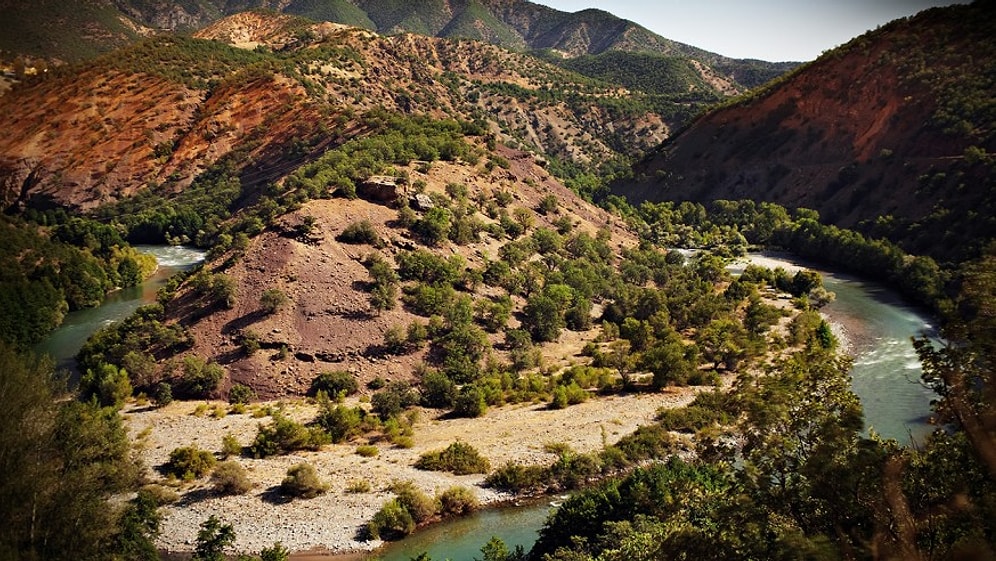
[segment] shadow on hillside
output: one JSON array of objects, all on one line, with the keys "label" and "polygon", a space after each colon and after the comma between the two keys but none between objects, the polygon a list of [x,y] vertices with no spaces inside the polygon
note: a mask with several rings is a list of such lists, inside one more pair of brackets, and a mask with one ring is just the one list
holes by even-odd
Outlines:
[{"label": "shadow on hillside", "polygon": [[222,326],[221,333],[227,335],[240,332],[249,326],[262,320],[267,314],[262,310],[254,310],[254,311],[234,319]]}]

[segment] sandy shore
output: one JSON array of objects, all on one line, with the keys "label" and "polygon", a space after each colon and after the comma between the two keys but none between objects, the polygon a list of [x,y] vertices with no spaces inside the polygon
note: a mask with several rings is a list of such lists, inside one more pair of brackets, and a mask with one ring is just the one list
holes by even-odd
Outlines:
[{"label": "sandy shore", "polygon": [[[377,549],[382,542],[359,540],[358,532],[391,495],[386,489],[395,480],[408,480],[430,494],[458,484],[473,489],[482,504],[494,504],[510,497],[481,486],[483,475],[455,476],[449,473],[418,471],[411,466],[422,453],[443,448],[457,440],[470,443],[496,467],[512,460],[524,463],[548,463],[553,457],[543,449],[546,443],[565,443],[582,452],[598,449],[651,422],[659,408],[685,405],[694,397],[695,389],[683,388],[661,393],[614,396],[596,399],[561,410],[548,410],[544,404],[522,404],[493,409],[483,418],[440,420],[438,411],[422,410],[415,426],[415,447],[406,450],[380,442],[378,455],[367,459],[356,454],[356,444],[330,445],[317,452],[303,452],[261,460],[235,457],[247,470],[256,487],[246,495],[222,497],[212,493],[207,479],[179,488],[181,500],[162,509],[162,533],[157,545],[166,552],[192,551],[199,525],[212,515],[233,526],[236,533],[235,551],[253,553],[278,541],[292,551],[337,554]],[[259,424],[270,420],[246,414],[229,414],[221,418],[192,414],[200,402],[176,402],[162,409],[130,407],[123,412],[131,435],[153,479],[168,483],[153,469],[165,462],[173,448],[192,445],[219,452],[223,435],[233,434],[243,446],[252,442]],[[313,465],[330,487],[329,492],[314,499],[286,501],[276,491],[288,468],[304,460]],[[314,418],[315,408],[303,400],[285,404],[288,416],[304,421]],[[349,493],[350,483],[363,480],[371,485],[369,493]]]}]

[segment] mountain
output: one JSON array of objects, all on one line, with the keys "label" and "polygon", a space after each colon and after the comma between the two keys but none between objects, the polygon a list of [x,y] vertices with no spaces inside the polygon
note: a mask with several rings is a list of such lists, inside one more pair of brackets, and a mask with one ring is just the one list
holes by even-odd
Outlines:
[{"label": "mountain", "polygon": [[379,36],[369,31],[329,23],[319,24],[282,14],[242,13],[222,20],[190,37],[154,37],[82,64],[56,69],[0,98],[0,126],[11,133],[0,139],[0,199],[5,207],[62,206],[90,209],[146,191],[163,195],[178,194],[208,168],[224,163],[241,176],[247,187],[258,188],[281,178],[335,146],[364,133],[363,114],[376,109],[476,121],[502,143],[533,150],[568,177],[567,166],[581,176],[605,163],[625,161],[657,145],[695,109],[690,104],[656,99],[585,78],[527,56],[477,42],[445,40],[416,35]]},{"label": "mountain", "polygon": [[570,14],[523,0],[431,0],[411,3],[398,0],[188,0],[181,2],[158,0],[73,0],[66,2],[42,0],[28,4],[14,0],[0,0],[0,54],[9,59],[17,55],[65,62],[83,60],[155,33],[189,33],[237,12],[262,9],[358,27],[384,34],[412,33],[443,38],[473,39],[518,51],[545,51],[560,59],[615,53],[635,53],[693,61],[697,71],[704,77],[713,74],[732,85],[732,91],[744,91],[780,74],[795,64],[731,59],[661,37],[630,21],[594,8]]},{"label": "mountain", "polygon": [[637,166],[635,180],[618,182],[612,189],[634,201],[745,199],[816,209],[825,221],[896,240],[914,253],[929,253],[944,260],[961,259],[978,251],[981,241],[996,236],[996,173],[996,99],[992,94],[996,85],[996,7],[990,2],[931,9],[863,35],[778,80],[701,117]]}]

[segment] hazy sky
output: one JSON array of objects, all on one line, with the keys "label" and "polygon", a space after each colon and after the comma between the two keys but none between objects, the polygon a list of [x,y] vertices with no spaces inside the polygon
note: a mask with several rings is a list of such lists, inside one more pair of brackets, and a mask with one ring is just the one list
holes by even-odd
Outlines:
[{"label": "hazy sky", "polygon": [[753,58],[770,61],[806,61],[814,59],[822,52],[844,43],[866,31],[897,18],[914,14],[929,7],[963,3],[954,0],[602,0],[531,0],[563,11],[574,12],[589,8],[598,8],[638,23],[664,37],[734,58]]}]

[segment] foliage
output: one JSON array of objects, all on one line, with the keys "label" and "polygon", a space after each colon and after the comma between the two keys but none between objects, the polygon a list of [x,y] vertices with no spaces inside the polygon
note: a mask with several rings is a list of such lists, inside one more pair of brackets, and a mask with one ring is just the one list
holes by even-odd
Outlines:
[{"label": "foliage", "polygon": [[114,228],[89,219],[68,216],[64,214],[53,214],[51,233],[35,225],[9,216],[0,217],[0,236],[4,241],[0,254],[0,339],[23,349],[33,346],[62,322],[66,312],[94,306],[102,302],[106,293],[115,287],[136,286],[155,269],[155,260],[152,256],[141,254],[126,244]]},{"label": "foliage", "polygon": [[391,499],[376,513],[367,526],[368,532],[373,539],[397,539],[413,532],[415,528],[415,523],[410,513],[401,505],[397,499]]},{"label": "foliage", "polygon": [[396,499],[401,506],[409,513],[416,524],[423,523],[436,515],[439,509],[439,503],[435,498],[431,497],[419,489],[411,481],[398,481],[393,484],[391,490],[397,495]]},{"label": "foliage", "polygon": [[310,427],[294,421],[278,411],[273,414],[272,422],[266,425],[260,424],[255,439],[249,447],[249,451],[253,457],[262,458],[273,455],[290,453],[297,450],[316,450],[331,441],[331,437],[318,426]]},{"label": "foliage", "polygon": [[414,464],[417,469],[433,471],[448,471],[458,475],[466,475],[476,473],[487,473],[490,469],[490,464],[472,445],[457,441],[451,444],[445,449],[423,453]]},{"label": "foliage", "polygon": [[215,466],[216,460],[211,452],[199,449],[195,446],[177,447],[170,452],[168,460],[160,469],[164,474],[186,481],[206,476]]},{"label": "foliage", "polygon": [[381,247],[382,243],[378,234],[370,221],[366,220],[356,221],[347,226],[337,238],[339,242],[354,244],[365,244],[377,247]]},{"label": "foliage", "polygon": [[232,546],[235,540],[235,533],[233,527],[229,524],[222,523],[214,514],[201,524],[197,536],[195,550],[192,561],[225,561],[226,557],[224,550]]},{"label": "foliage", "polygon": [[473,491],[465,487],[459,486],[455,486],[447,489],[440,494],[438,498],[441,514],[450,516],[467,514],[478,509],[479,503]]},{"label": "foliage", "polygon": [[182,387],[185,394],[194,397],[207,397],[216,390],[225,373],[222,367],[216,363],[210,363],[195,355],[188,355],[183,358],[182,373]]},{"label": "foliage", "polygon": [[410,407],[416,405],[419,401],[418,393],[408,383],[401,381],[394,381],[382,390],[375,393],[371,398],[371,402],[373,410],[382,420],[386,420],[399,416],[401,412]]},{"label": "foliage", "polygon": [[236,461],[225,461],[218,464],[212,473],[211,480],[214,490],[219,493],[225,495],[240,495],[246,493],[254,487],[244,467]]},{"label": "foliage", "polygon": [[136,531],[150,537],[152,527],[146,525],[145,514],[129,513],[143,520],[132,519],[128,537],[122,534],[116,545],[114,535],[120,528],[122,509],[107,509],[108,499],[134,488],[139,472],[133,461],[127,435],[117,410],[64,399],[64,382],[57,378],[50,362],[18,353],[5,343],[0,343],[0,397],[5,405],[0,415],[0,468],[4,474],[0,481],[0,516],[4,521],[4,529],[0,531],[0,549],[11,558],[67,559],[98,558],[120,546],[123,550],[138,545]]},{"label": "foliage", "polygon": [[284,292],[278,288],[271,288],[264,291],[260,297],[260,304],[262,311],[266,314],[274,314],[287,304],[288,298]]},{"label": "foliage", "polygon": [[299,463],[288,469],[286,477],[282,481],[280,485],[280,489],[283,494],[298,498],[310,499],[326,492],[329,488],[328,484],[321,481],[314,467],[307,463]]},{"label": "foliage", "polygon": [[248,404],[257,397],[255,391],[248,386],[238,383],[233,385],[229,391],[229,395],[228,400],[230,404]]},{"label": "foliage", "polygon": [[358,391],[358,384],[354,376],[350,372],[344,371],[331,371],[321,373],[313,379],[308,392],[308,396],[315,396],[321,391],[326,393],[326,395],[334,397],[342,395],[346,396],[354,394]]},{"label": "foliage", "polygon": [[123,406],[126,399],[132,395],[132,389],[128,374],[124,369],[119,369],[112,365],[102,364],[96,370],[88,369],[81,379],[79,390],[81,399],[85,400],[94,399],[102,406],[119,408]]}]

